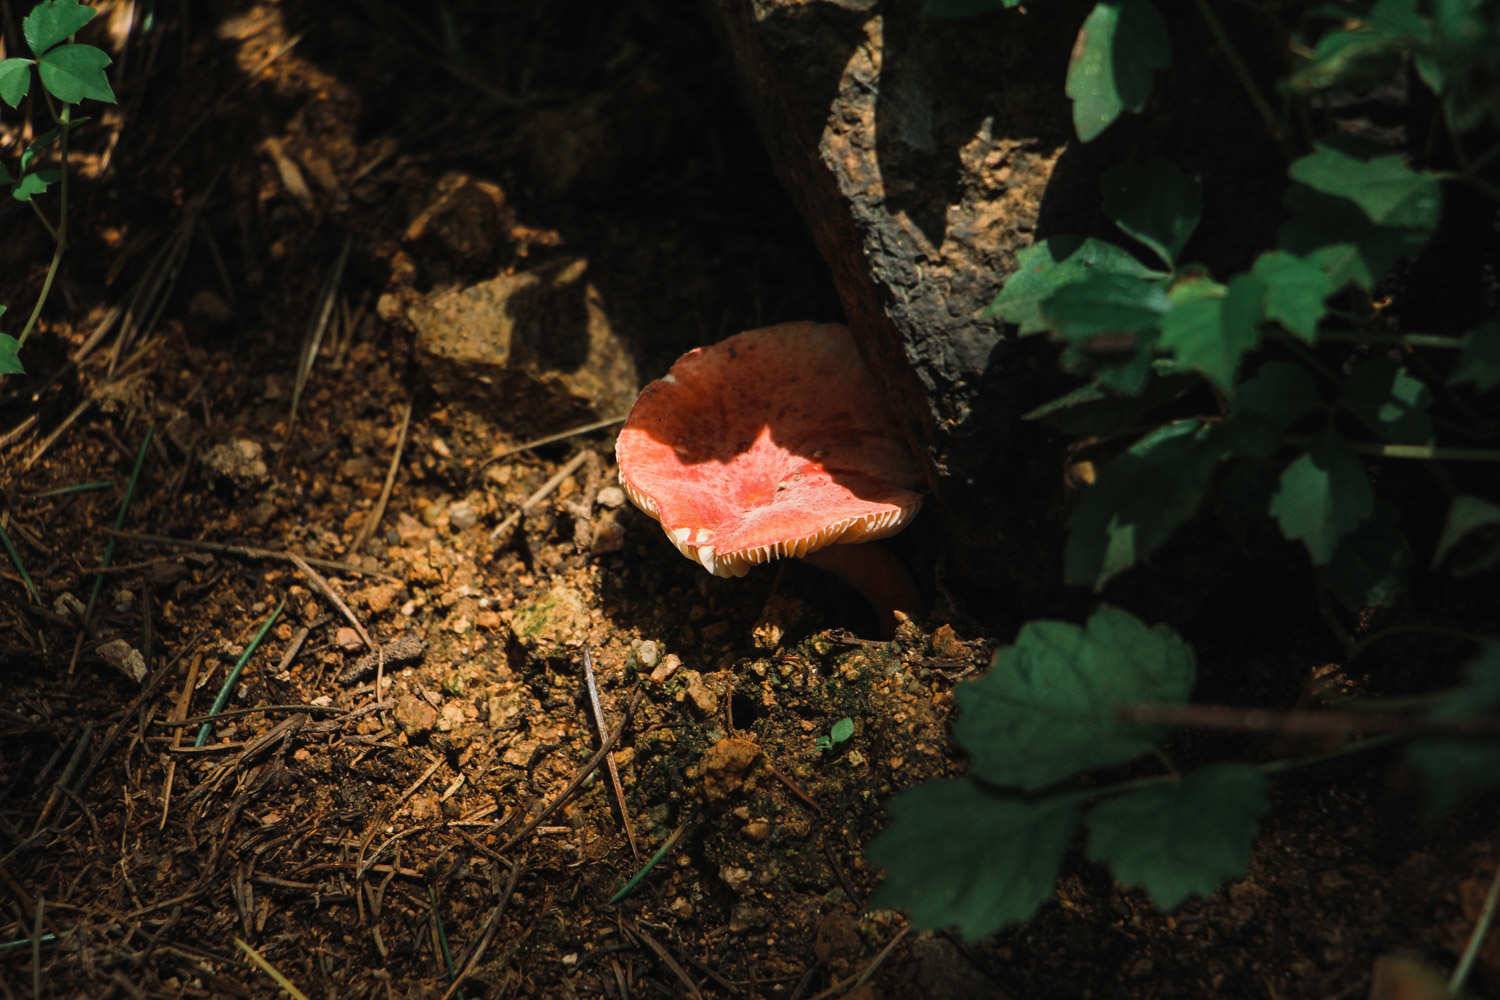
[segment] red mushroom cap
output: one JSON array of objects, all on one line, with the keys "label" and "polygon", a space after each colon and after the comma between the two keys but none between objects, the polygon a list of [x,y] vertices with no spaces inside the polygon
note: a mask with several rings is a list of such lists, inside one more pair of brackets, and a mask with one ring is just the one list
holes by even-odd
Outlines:
[{"label": "red mushroom cap", "polygon": [[666,376],[643,389],[615,444],[621,482],[632,502],[657,519],[678,549],[716,576],[741,576],[752,566],[785,557],[799,557],[828,545],[869,541],[896,533],[910,521],[920,507],[918,468],[886,416],[883,400],[846,327],[801,322],[751,330],[681,356]]}]

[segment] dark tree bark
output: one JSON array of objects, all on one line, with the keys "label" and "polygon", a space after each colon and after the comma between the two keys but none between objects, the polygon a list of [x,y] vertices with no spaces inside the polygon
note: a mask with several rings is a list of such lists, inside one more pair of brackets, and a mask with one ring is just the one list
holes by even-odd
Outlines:
[{"label": "dark tree bark", "polygon": [[829,263],[848,321],[930,471],[930,484],[956,566],[964,575],[990,575],[999,554],[1012,577],[1031,575],[1033,559],[1054,560],[1060,472],[1058,444],[1018,417],[1055,393],[1060,382],[1046,344],[1009,338],[1002,324],[981,315],[1021,250],[1032,242],[1044,210],[1066,216],[1069,203],[1085,207],[1075,228],[1088,228],[1096,194],[1063,181],[1057,163],[1071,135],[1070,106],[1062,90],[1067,53],[1081,16],[1075,4],[1042,4],[1047,13],[940,22],[920,16],[921,1],[877,4],[850,0],[713,0],[724,35],[777,170]]}]

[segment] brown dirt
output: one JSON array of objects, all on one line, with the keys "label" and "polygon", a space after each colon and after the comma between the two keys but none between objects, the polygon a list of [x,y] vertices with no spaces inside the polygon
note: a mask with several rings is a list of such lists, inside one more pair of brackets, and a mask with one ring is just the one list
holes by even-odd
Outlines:
[{"label": "brown dirt", "polygon": [[[0,408],[6,524],[45,600],[32,607],[7,563],[0,584],[0,993],[19,996],[275,996],[279,990],[235,943],[242,940],[310,997],[444,996],[455,968],[469,970],[461,996],[1360,996],[1378,954],[1408,949],[1450,966],[1498,861],[1481,815],[1439,831],[1415,831],[1382,769],[1353,766],[1282,784],[1248,877],[1167,917],[1077,858],[1035,922],[981,944],[910,933],[899,914],[863,908],[878,878],[861,857],[892,791],[959,767],[946,737],[951,693],[1032,610],[938,611],[882,643],[859,638],[860,611],[800,568],[716,581],[677,556],[651,521],[619,503],[607,431],[485,463],[515,443],[560,428],[500,407],[436,397],[415,367],[401,305],[426,292],[581,254],[647,377],[688,346],[769,321],[833,316],[825,274],[772,181],[704,24],[671,5],[566,5],[451,22],[376,1],[333,6],[207,4],[127,30],[127,5],[101,3],[123,104],[82,137],[72,256],[23,380],[7,382]],[[1287,704],[1329,659],[1318,638],[1263,634],[1259,609],[1232,583],[1204,598],[1201,567],[1142,579],[1164,607],[1187,600],[1214,697]],[[3,301],[29,304],[47,257],[46,237],[12,208],[0,248]],[[588,650],[638,852],[633,854],[605,770],[556,807],[600,744],[583,673]],[[347,239],[350,252],[327,334],[292,422],[296,363],[324,282]],[[279,602],[286,603],[201,748],[193,737],[232,666]],[[484,197],[412,238],[409,227],[458,174],[475,178]],[[125,532],[260,548],[247,556],[108,534],[146,437],[144,470],[123,522]],[[577,469],[497,540],[490,531],[578,454]],[[399,455],[391,497],[364,547],[352,551],[374,514],[392,455]],[[670,838],[674,846],[625,900],[609,899]],[[1260,743],[1199,740],[1186,753],[1260,753]],[[856,735],[832,753],[814,740],[847,715]],[[1474,983],[1500,985],[1500,947],[1490,947]],[[74,366],[67,363],[117,307],[125,312]],[[125,647],[141,654],[141,681],[111,664]],[[148,294],[183,231],[171,286]],[[276,553],[340,562],[313,574]],[[43,492],[101,479],[109,488],[47,497]],[[77,611],[104,581],[86,633]],[[385,651],[373,665],[359,629]]]}]

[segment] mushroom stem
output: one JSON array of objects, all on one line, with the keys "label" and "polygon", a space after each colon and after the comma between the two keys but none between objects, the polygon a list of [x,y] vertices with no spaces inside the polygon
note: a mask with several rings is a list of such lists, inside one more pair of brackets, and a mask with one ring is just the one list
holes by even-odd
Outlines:
[{"label": "mushroom stem", "polygon": [[838,577],[859,592],[867,601],[875,612],[882,636],[888,637],[894,633],[896,610],[912,616],[919,611],[922,603],[917,587],[905,566],[888,548],[877,543],[834,544],[803,556],[803,561]]}]

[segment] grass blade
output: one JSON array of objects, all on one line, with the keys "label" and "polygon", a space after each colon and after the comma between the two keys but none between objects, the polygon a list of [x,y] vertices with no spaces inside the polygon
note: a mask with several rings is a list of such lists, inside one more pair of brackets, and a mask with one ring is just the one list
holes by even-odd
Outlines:
[{"label": "grass blade", "polygon": [[261,626],[229,672],[213,702],[209,713],[210,719],[201,724],[194,743],[194,747],[203,747],[212,731],[212,717],[217,716],[223,709],[233,691],[246,664],[279,616],[285,604],[284,595],[271,614]]}]

